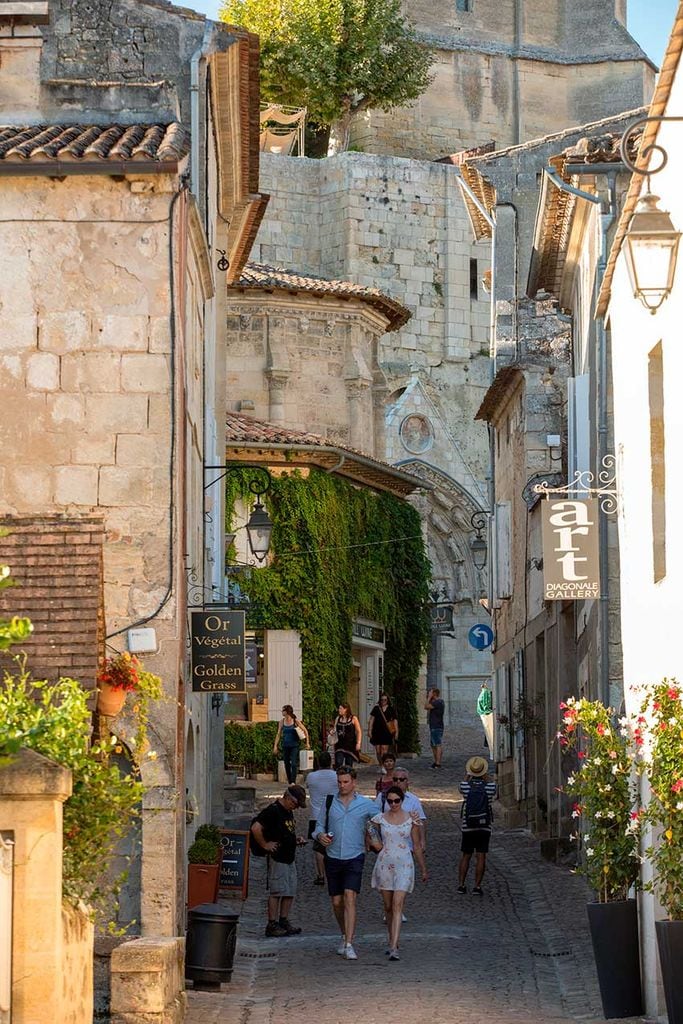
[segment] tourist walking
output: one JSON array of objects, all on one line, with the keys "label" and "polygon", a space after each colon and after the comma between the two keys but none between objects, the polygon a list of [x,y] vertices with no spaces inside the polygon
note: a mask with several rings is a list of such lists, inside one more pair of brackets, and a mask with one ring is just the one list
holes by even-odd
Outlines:
[{"label": "tourist walking", "polygon": [[486,681],[483,681],[477,703],[477,713],[481,720],[485,737],[485,744],[489,749],[489,758],[493,760],[493,712],[492,695]]},{"label": "tourist walking", "polygon": [[304,724],[297,718],[291,705],[285,705],[282,709],[282,718],[279,724],[273,748],[273,752],[277,757],[280,741],[282,741],[282,756],[288,783],[295,783],[299,767],[299,758],[300,746],[302,741],[308,749],[310,745],[309,734]]},{"label": "tourist walking", "polygon": [[[409,775],[408,770],[397,764],[391,777],[392,784],[400,789],[404,796],[402,809],[414,817],[420,828],[421,847],[424,854],[426,851],[427,818],[421,802],[415,794],[409,791]],[[386,808],[387,790],[379,792],[375,798],[375,804],[383,812]]]},{"label": "tourist walking", "polygon": [[408,893],[413,892],[415,874],[413,856],[417,860],[423,882],[429,880],[420,836],[421,828],[411,813],[404,809],[405,793],[398,785],[392,785],[387,791],[384,811],[374,816],[371,822],[378,827],[382,844],[373,871],[371,883],[372,887],[379,890],[382,897],[388,936],[387,954],[392,961],[399,960],[399,940],[405,899]]},{"label": "tourist walking", "polygon": [[[308,832],[308,839],[312,838],[317,820],[324,820],[324,812],[327,795],[336,795],[338,790],[336,773],[331,767],[331,754],[325,750],[318,755],[318,769],[308,774],[306,782],[310,798],[310,814]],[[315,884],[323,885],[325,881],[323,854],[314,850]]]},{"label": "tourist walking", "polygon": [[399,731],[397,715],[386,694],[382,693],[379,697],[378,702],[371,710],[368,725],[368,739],[375,749],[378,764],[382,764],[382,758],[398,740]]},{"label": "tourist walking", "polygon": [[378,793],[386,792],[389,787],[394,784],[392,778],[396,762],[396,756],[391,752],[387,752],[382,758],[380,770],[375,785],[375,792]]},{"label": "tourist walking", "polygon": [[267,904],[268,920],[265,932],[266,937],[280,937],[300,934],[301,928],[291,925],[289,918],[293,901],[297,891],[296,846],[306,842],[303,838],[297,840],[293,810],[306,807],[306,792],[300,785],[290,785],[281,797],[263,809],[252,822],[250,831],[256,844],[268,858],[268,897]]},{"label": "tourist walking", "polygon": [[485,873],[486,858],[489,848],[493,820],[492,801],[496,794],[496,785],[494,781],[489,780],[487,759],[476,755],[468,760],[465,767],[466,775],[459,788],[464,798],[461,813],[462,842],[458,878],[459,883],[457,893],[467,894],[466,881],[472,855],[476,851],[476,860],[474,884],[472,895],[482,896],[481,884]]},{"label": "tourist walking", "polygon": [[328,814],[323,810],[312,835],[325,849],[325,869],[332,908],[341,933],[337,953],[348,960],[357,960],[357,955],[353,943],[355,934],[357,894],[360,890],[365,857],[367,824],[376,813],[377,809],[374,802],[356,792],[356,770],[344,764],[337,771],[338,792],[330,805]]},{"label": "tourist walking", "polygon": [[337,768],[343,765],[352,766],[359,761],[362,738],[362,732],[360,724],[357,718],[353,713],[349,704],[344,702],[339,704],[338,713],[334,723],[334,728],[337,738],[335,746],[335,767]]},{"label": "tourist walking", "polygon": [[426,702],[424,706],[428,713],[428,724],[430,732],[430,742],[433,758],[432,769],[441,769],[445,705],[438,688],[431,688],[428,692]]}]

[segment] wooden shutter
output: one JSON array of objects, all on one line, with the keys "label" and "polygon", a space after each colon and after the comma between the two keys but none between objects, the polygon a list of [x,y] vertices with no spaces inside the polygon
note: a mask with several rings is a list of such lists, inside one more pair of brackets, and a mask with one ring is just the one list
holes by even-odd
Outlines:
[{"label": "wooden shutter", "polygon": [[297,631],[287,630],[266,630],[264,638],[264,650],[266,662],[266,671],[268,710],[269,720],[280,720],[282,707],[288,703],[292,706],[296,715],[301,717],[302,709],[302,680],[300,636]]}]

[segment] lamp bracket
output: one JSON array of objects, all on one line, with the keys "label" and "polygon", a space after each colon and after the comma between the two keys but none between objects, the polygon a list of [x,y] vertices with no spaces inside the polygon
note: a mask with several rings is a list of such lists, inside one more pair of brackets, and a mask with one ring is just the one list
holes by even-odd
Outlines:
[{"label": "lamp bracket", "polygon": [[564,495],[578,499],[582,497],[599,497],[600,507],[603,512],[609,515],[616,513],[619,508],[620,493],[618,486],[616,467],[616,455],[609,453],[601,460],[601,467],[597,473],[587,470],[575,471],[574,476],[567,484],[558,486],[550,486],[547,480],[542,481],[534,485],[532,489],[534,493],[542,495],[548,498],[552,495]]},{"label": "lamp bracket", "polygon": [[[620,143],[620,151],[623,162],[632,173],[648,177],[663,170],[668,162],[669,156],[664,147],[653,141],[636,154],[640,158],[646,163],[639,165],[629,155],[629,151],[634,141],[635,136],[642,126],[655,122],[683,122],[683,116],[650,115],[636,120],[629,125],[623,134]],[[656,153],[660,161],[653,167],[649,166],[650,157]]]},{"label": "lamp bracket", "polygon": [[204,491],[226,477],[232,472],[247,469],[252,471],[254,475],[248,485],[252,494],[259,498],[270,490],[272,482],[272,475],[267,467],[258,463],[228,462],[218,465],[203,465],[204,475],[209,471],[220,471],[220,474],[204,484]]}]

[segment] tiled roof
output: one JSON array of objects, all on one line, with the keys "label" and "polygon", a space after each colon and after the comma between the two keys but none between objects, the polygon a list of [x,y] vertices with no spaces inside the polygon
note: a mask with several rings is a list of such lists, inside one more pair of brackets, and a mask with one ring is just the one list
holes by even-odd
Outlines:
[{"label": "tiled roof", "polygon": [[230,461],[241,461],[248,458],[249,462],[257,461],[272,466],[280,465],[284,467],[315,466],[346,478],[353,482],[376,490],[387,491],[406,496],[418,488],[431,488],[424,481],[391,465],[348,446],[312,433],[255,419],[241,414],[231,413],[226,416],[226,458]]},{"label": "tiled roof", "polygon": [[406,324],[411,316],[409,310],[399,302],[377,289],[372,289],[344,281],[326,279],[312,275],[302,275],[286,269],[250,262],[245,267],[235,287],[242,289],[258,289],[270,291],[303,292],[318,296],[330,296],[346,300],[357,299],[376,309],[385,316],[388,321],[387,331],[394,331]]},{"label": "tiled roof", "polygon": [[178,122],[169,124],[95,125],[76,124],[72,125],[38,125],[24,126],[8,125],[0,126],[0,165],[31,163],[37,164],[58,162],[62,164],[121,163],[176,163],[189,152],[189,134]]}]

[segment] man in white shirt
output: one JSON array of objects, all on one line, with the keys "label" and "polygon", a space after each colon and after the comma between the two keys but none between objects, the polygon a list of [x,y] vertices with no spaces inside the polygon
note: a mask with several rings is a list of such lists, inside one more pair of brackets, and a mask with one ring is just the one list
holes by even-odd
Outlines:
[{"label": "man in white shirt", "polygon": [[[426,815],[419,799],[408,789],[409,783],[408,770],[399,765],[395,765],[392,776],[392,784],[400,787],[404,794],[402,809],[409,813],[415,812],[421,827],[422,849],[426,851]],[[374,800],[383,812],[385,794],[379,792]]]},{"label": "man in white shirt", "polygon": [[[317,820],[325,818],[326,796],[331,795],[336,795],[338,790],[337,775],[335,771],[331,769],[331,753],[324,751],[318,757],[318,770],[311,772],[305,782],[309,792],[311,809],[308,830],[308,838],[311,838]],[[314,851],[314,858],[316,873],[314,884],[319,885],[325,885],[324,856],[320,853]]]}]

